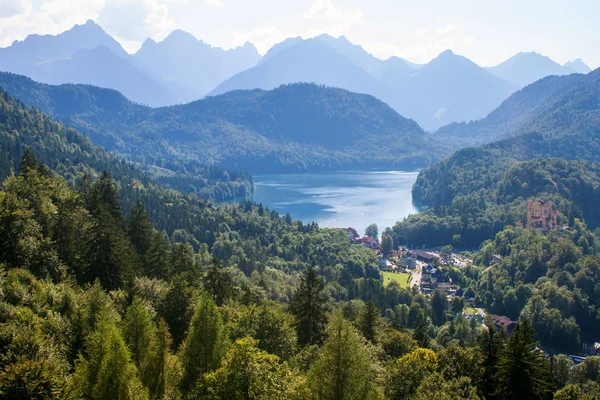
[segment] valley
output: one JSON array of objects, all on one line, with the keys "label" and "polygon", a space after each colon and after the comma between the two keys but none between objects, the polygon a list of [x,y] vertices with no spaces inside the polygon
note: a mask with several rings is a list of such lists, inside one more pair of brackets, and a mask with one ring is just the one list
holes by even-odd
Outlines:
[{"label": "valley", "polygon": [[[57,0],[50,3],[15,1],[0,9],[0,95],[0,398],[92,400],[480,400],[591,400],[600,398],[600,73],[581,60],[600,62],[588,37],[600,7],[594,3],[559,10],[560,24],[549,16],[561,7],[534,7],[535,15],[525,19],[525,4],[468,4],[444,1],[433,13],[444,24],[434,27],[428,2],[354,8],[335,0],[316,0],[304,11],[305,4],[219,1],[99,2],[76,6]],[[553,57],[530,51],[526,47],[540,48]],[[256,13],[277,16],[263,21]]]}]

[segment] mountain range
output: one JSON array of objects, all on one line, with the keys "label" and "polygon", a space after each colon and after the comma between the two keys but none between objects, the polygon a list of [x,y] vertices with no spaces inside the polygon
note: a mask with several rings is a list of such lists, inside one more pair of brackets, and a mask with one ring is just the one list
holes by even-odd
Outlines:
[{"label": "mountain range", "polygon": [[[22,41],[16,41],[9,47],[0,49],[0,70],[25,75],[38,81],[51,84],[74,83],[89,84],[118,90],[129,99],[138,103],[153,106],[162,106],[188,102],[200,98],[211,88],[215,86],[224,78],[253,64],[259,56],[252,44],[228,51],[206,45],[177,31],[160,43],[147,41],[136,55],[129,55],[119,43],[94,22],[90,20],[82,25],[76,25],[71,29],[58,35],[31,35]],[[217,75],[211,75],[211,71],[218,71]],[[182,67],[174,70],[173,65]]]},{"label": "mountain range", "polygon": [[195,162],[254,172],[290,171],[363,167],[391,167],[418,168],[440,159],[449,152],[414,122],[401,116],[390,107],[375,97],[311,84],[291,84],[270,91],[256,90],[238,90],[183,105],[159,108],[151,108],[133,103],[116,91],[84,85],[64,85],[56,86],[38,83],[26,77],[0,72],[0,87],[20,100],[49,114],[55,119],[88,135],[93,143],[122,154],[139,163],[161,167],[178,162]]},{"label": "mountain range", "polygon": [[523,87],[547,76],[556,75],[569,75],[575,73],[580,73],[587,74],[592,70],[580,59],[561,65],[547,57],[535,52],[522,52],[498,65],[487,69],[495,75],[507,81]]},{"label": "mountain range", "polygon": [[213,47],[180,30],[174,31],[162,41],[146,40],[137,53],[130,55],[96,23],[89,21],[58,35],[31,35],[9,47],[0,49],[0,70],[26,75],[38,81],[51,84],[80,83],[115,89],[134,102],[154,107],[185,103],[202,98],[205,94],[216,95],[239,89],[273,89],[281,85],[302,82],[316,83],[374,96],[385,102],[405,117],[413,119],[426,129],[432,131],[447,124],[483,118],[521,87],[546,76],[589,72],[589,68],[579,59],[562,66],[537,53],[522,53],[495,67],[485,68],[447,50],[427,64],[415,64],[397,57],[381,60],[344,37],[334,38],[325,34],[311,39],[291,38],[273,46],[262,58],[251,43],[231,50]]},{"label": "mountain range", "polygon": [[272,89],[278,86],[295,82],[311,82],[375,96],[386,102],[401,114],[415,120],[426,129],[433,129],[454,121],[467,121],[485,116],[519,87],[499,78],[467,59],[447,50],[429,63],[417,69],[401,58],[393,58],[383,61],[372,56],[361,47],[353,45],[343,37],[337,39],[324,35],[311,39],[290,39],[272,48],[254,68],[238,73],[218,86],[208,95],[215,95],[238,89]]}]

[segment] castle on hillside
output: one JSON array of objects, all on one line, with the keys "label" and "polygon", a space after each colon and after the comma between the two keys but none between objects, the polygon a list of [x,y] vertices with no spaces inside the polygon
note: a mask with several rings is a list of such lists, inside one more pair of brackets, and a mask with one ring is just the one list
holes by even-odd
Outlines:
[{"label": "castle on hillside", "polygon": [[527,210],[527,227],[539,230],[540,231],[545,232],[557,226],[557,219],[559,212],[554,210],[553,209],[553,201],[535,201],[529,200]]}]

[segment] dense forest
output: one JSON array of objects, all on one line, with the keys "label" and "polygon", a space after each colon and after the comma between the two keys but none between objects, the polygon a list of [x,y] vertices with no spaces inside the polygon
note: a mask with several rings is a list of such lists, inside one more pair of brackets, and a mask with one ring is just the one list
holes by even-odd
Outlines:
[{"label": "dense forest", "polygon": [[[477,248],[483,239],[491,239],[507,225],[514,225],[525,218],[525,203],[528,198],[551,199],[564,218],[563,223],[572,223],[574,218],[581,218],[592,230],[599,226],[600,220],[595,205],[598,198],[600,150],[600,126],[598,94],[600,90],[600,70],[586,75],[547,78],[522,90],[516,97],[487,118],[491,130],[498,131],[502,129],[494,121],[514,122],[524,117],[518,113],[513,121],[510,104],[526,113],[528,109],[535,110],[525,123],[518,122],[517,135],[483,146],[463,149],[444,160],[422,170],[413,188],[413,198],[419,205],[430,207],[427,212],[406,218],[393,228],[399,242],[415,245],[429,245],[450,244],[465,248]],[[544,91],[544,102],[532,95],[534,89]],[[562,80],[573,83],[563,88]],[[507,113],[506,120],[500,117]]]},{"label": "dense forest", "polygon": [[[31,146],[42,149],[41,160],[53,168],[59,168],[58,163],[68,155],[76,154],[80,158],[72,160],[74,165],[82,163],[92,166],[97,170],[112,168],[112,158],[107,158],[107,154],[98,148],[92,149],[92,142],[86,137],[74,134],[74,129],[67,126],[78,126],[78,123],[69,123],[65,126],[48,121],[45,115],[32,110],[29,118],[23,119],[8,118],[2,121],[3,144],[0,151],[12,153],[3,156],[4,163],[0,168],[0,177],[5,178],[19,158],[13,156],[21,150],[17,146]],[[209,166],[193,161],[182,161],[172,157],[165,157],[157,159],[143,157],[135,163],[150,177],[166,186],[187,193],[195,193],[198,197],[217,201],[250,195],[254,189],[251,173],[225,169],[217,166]],[[65,85],[61,86],[41,85],[50,92],[34,91],[35,95],[29,95],[28,100],[34,97],[33,105],[39,109],[59,113],[65,109],[75,109],[77,113],[88,115],[97,113],[96,119],[103,119],[107,114],[116,119],[127,119],[126,111],[129,107],[140,111],[145,108],[131,103],[118,93],[110,90],[81,85]],[[40,124],[51,126],[51,130],[56,133],[51,149],[45,149],[37,135],[26,136],[17,141],[10,136],[16,131],[20,129],[34,130],[39,128]],[[1,111],[5,117],[10,113],[23,114],[25,107],[3,92],[0,95]],[[22,94],[33,88],[19,84],[21,78],[24,83],[33,82],[17,75],[0,73],[4,77],[15,85],[10,87]],[[110,149],[109,143],[99,143]],[[135,177],[131,173],[125,172],[126,176]],[[118,161],[118,165],[126,165],[123,161]],[[94,142],[100,138],[92,136]],[[5,81],[1,86],[8,86]],[[115,108],[120,111],[114,113]],[[7,162],[12,159],[12,163]]]},{"label": "dense forest", "polygon": [[232,92],[183,105],[153,109],[131,103],[117,92],[83,85],[67,85],[55,86],[40,84],[22,76],[0,73],[0,87],[26,104],[35,107],[90,137],[93,143],[117,152],[142,165],[154,165],[179,172],[177,163],[197,162],[250,172],[290,171],[366,167],[423,167],[449,153],[412,120],[405,119],[384,103],[371,96],[352,93],[339,89],[307,84],[296,84],[284,86],[271,91],[252,90]]},{"label": "dense forest", "polygon": [[[124,216],[115,183],[107,173],[74,189],[42,164],[27,149],[22,156],[17,175],[6,178],[0,197],[0,347],[0,394],[3,398],[142,399],[148,398],[265,399],[480,399],[594,398],[599,395],[600,358],[592,357],[576,367],[566,355],[547,356],[537,348],[535,329],[560,312],[553,307],[567,307],[549,285],[514,289],[516,300],[524,292],[527,313],[509,338],[489,321],[482,325],[461,315],[462,301],[453,301],[450,306],[444,293],[436,291],[430,299],[392,284],[384,289],[378,279],[343,274],[355,260],[342,259],[344,252],[326,245],[346,241],[345,233],[293,224],[287,229],[303,234],[305,247],[310,253],[320,252],[325,258],[297,271],[269,267],[251,272],[217,259],[218,249],[177,242],[155,229],[140,201]],[[565,346],[570,346],[573,318],[580,317],[575,308],[575,316],[552,328],[552,334],[565,336]],[[599,267],[588,263],[576,282],[593,281]],[[260,207],[248,204],[244,214],[261,215]],[[491,287],[480,285],[476,295],[494,297],[486,292]],[[290,221],[269,215],[269,220],[290,225]],[[313,243],[313,237],[322,237],[327,242]],[[500,281],[498,269],[491,278]]]},{"label": "dense forest", "polygon": [[[498,168],[498,164],[491,162],[484,164],[482,160],[476,169],[465,167],[451,186],[451,193],[459,193],[452,197],[448,192],[435,194],[445,198],[452,198],[452,202],[446,205],[443,200],[426,212],[410,216],[395,225],[393,229],[397,242],[409,245],[431,245],[449,244],[464,248],[478,248],[483,240],[492,238],[507,225],[516,225],[518,221],[526,221],[526,199],[553,200],[555,209],[561,212],[559,219],[560,224],[572,225],[575,218],[584,220],[591,229],[596,229],[600,224],[600,215],[596,207],[600,197],[600,163],[587,161],[569,161],[562,159],[535,159],[512,164],[506,169]],[[419,179],[413,190],[424,190],[424,184]]]}]

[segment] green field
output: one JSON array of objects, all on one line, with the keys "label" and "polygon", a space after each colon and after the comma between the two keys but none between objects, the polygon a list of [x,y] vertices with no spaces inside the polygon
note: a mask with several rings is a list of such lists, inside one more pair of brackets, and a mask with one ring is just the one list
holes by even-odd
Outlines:
[{"label": "green field", "polygon": [[411,278],[411,274],[405,273],[383,272],[381,273],[384,279],[384,286],[388,286],[387,285],[391,280],[398,282],[401,287],[404,288],[409,288],[410,278]]}]

